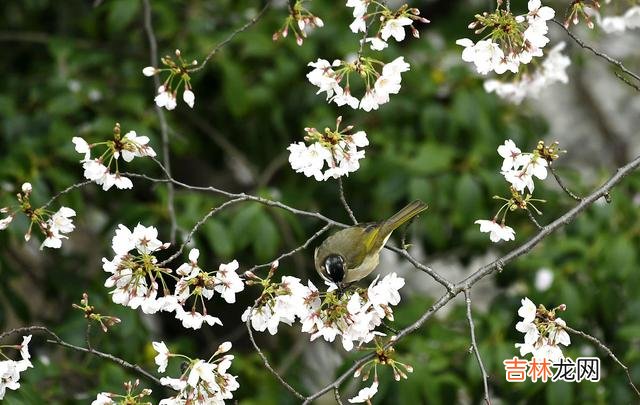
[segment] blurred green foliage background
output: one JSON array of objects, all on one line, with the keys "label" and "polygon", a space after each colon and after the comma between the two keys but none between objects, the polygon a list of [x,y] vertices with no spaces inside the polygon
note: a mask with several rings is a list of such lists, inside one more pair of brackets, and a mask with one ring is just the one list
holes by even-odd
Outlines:
[{"label": "blurred green foliage background", "polygon": [[[528,105],[513,107],[484,92],[481,80],[461,63],[454,39],[472,35],[466,28],[473,15],[491,2],[412,1],[432,23],[420,27],[421,38],[393,44],[379,56],[387,62],[402,54],[412,67],[403,77],[402,91],[378,111],[367,113],[327,104],[305,77],[309,60],[342,58],[357,51],[359,38],[349,31],[350,11],[340,2],[314,0],[307,7],[326,22],[299,47],[291,37],[274,43],[271,37],[288,14],[278,1],[257,24],[238,36],[192,78],[196,101],[193,111],[180,101],[176,110],[166,113],[170,127],[172,167],[176,178],[195,185],[213,185],[226,190],[256,194],[347,222],[335,181],[318,183],[292,171],[287,162],[287,144],[302,140],[304,126],[333,126],[338,115],[368,133],[371,142],[360,170],[345,180],[346,194],[359,220],[383,219],[412,198],[428,202],[431,209],[412,226],[415,241],[433,260],[445,258],[467,265],[488,251],[495,255],[510,250],[536,232],[523,214],[510,215],[509,222],[517,231],[517,241],[493,246],[472,221],[493,216],[498,206],[491,196],[507,192],[495,147],[510,137],[524,150],[533,148],[540,138],[553,141],[563,134],[549,133],[544,120]],[[159,123],[153,107],[154,87],[140,72],[150,61],[142,19],[142,3],[132,0],[79,1],[25,0],[0,2],[0,28],[2,89],[0,96],[0,206],[13,203],[20,183],[30,181],[34,187],[33,201],[43,203],[60,190],[83,179],[71,138],[78,135],[93,143],[110,137],[115,121],[125,130],[150,136],[156,152],[161,150]],[[232,370],[242,384],[235,396],[241,404],[284,404],[296,402],[264,368],[249,343],[239,316],[260,291],[248,287],[234,306],[214,299],[209,308],[225,325],[187,332],[169,315],[146,316],[110,302],[100,259],[111,255],[110,242],[116,224],[158,226],[161,240],[169,240],[166,188],[134,178],[134,190],[102,192],[95,184],[69,194],[58,201],[77,210],[76,230],[60,251],[38,251],[39,241],[23,242],[27,222],[18,220],[0,234],[0,331],[22,325],[45,324],[76,345],[84,343],[85,323],[81,313],[70,308],[86,290],[100,312],[121,317],[123,323],[107,334],[93,330],[93,346],[155,371],[151,341],[164,339],[174,351],[202,357],[210,355],[222,340],[233,340],[235,359]],[[639,189],[640,177],[632,175],[612,193],[612,202],[595,206],[485,284],[491,293],[484,308],[474,308],[477,337],[497,403],[630,403],[635,401],[622,370],[588,342],[574,337],[567,356],[596,355],[602,359],[603,374],[601,383],[506,383],[502,361],[515,355],[517,309],[523,295],[550,308],[565,302],[569,310],[562,316],[570,326],[598,335],[628,366],[635,381],[640,381]],[[416,404],[480,403],[483,383],[470,344],[462,298],[454,307],[397,345],[398,356],[416,369],[408,380],[396,383],[384,369],[375,403]],[[255,203],[243,203],[221,213],[206,223],[194,240],[207,269],[236,258],[245,269],[299,246],[323,224]],[[121,392],[121,382],[137,376],[108,362],[46,344],[40,335],[32,343],[36,366],[23,374],[21,390],[6,393],[6,404],[87,404],[101,391]],[[239,0],[152,1],[154,25],[161,54],[170,54],[178,47],[185,58],[202,60],[212,47],[259,10],[263,2]],[[315,345],[295,327],[283,327],[275,337],[257,333],[261,346],[290,383],[308,393],[316,372],[338,373],[360,354],[345,354],[338,343],[332,346],[345,359],[341,368],[318,371],[304,353]],[[180,240],[207,211],[225,200],[218,196],[177,190],[176,199]],[[553,219],[575,204],[549,181],[536,187],[536,194],[544,199],[542,223]],[[398,329],[414,321],[440,294],[405,294],[394,324]],[[562,157],[558,163],[561,173],[577,192],[586,193],[612,173],[614,167],[591,167],[598,175],[590,180],[581,179],[579,167],[564,164]],[[318,282],[309,249],[281,263],[280,272]],[[543,267],[554,273],[553,285],[546,292],[534,289],[534,274]],[[162,176],[152,162],[137,158],[126,170]],[[578,68],[583,54],[573,48],[572,59]],[[358,385],[349,381],[342,396],[354,392]],[[162,387],[151,386],[157,399],[162,398]],[[419,283],[435,284],[425,275]],[[512,6],[525,9],[524,1]]]}]

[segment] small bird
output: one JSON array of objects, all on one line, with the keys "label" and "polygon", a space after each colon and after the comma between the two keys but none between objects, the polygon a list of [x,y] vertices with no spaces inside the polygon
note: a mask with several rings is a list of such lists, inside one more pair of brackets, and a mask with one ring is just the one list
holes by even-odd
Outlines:
[{"label": "small bird", "polygon": [[407,205],[386,221],[359,224],[339,231],[328,237],[315,250],[314,256],[315,268],[323,279],[336,284],[341,292],[349,284],[359,280],[370,274],[378,265],[380,252],[391,235],[393,231],[429,207],[424,202],[417,200]]}]

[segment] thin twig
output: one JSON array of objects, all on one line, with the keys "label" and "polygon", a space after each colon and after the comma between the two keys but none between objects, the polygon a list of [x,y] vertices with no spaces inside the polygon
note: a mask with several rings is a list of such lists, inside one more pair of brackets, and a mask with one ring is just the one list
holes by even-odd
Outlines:
[{"label": "thin twig", "polygon": [[246,200],[240,198],[229,200],[216,207],[212,208],[208,213],[197,222],[191,230],[182,244],[181,244],[179,249],[175,253],[165,260],[158,264],[158,266],[163,266],[171,262],[181,255],[183,251],[186,246],[191,240],[193,236],[202,225],[211,217],[225,208],[234,204],[241,202]]},{"label": "thin twig", "polygon": [[256,265],[248,270],[252,272],[258,269],[263,268],[270,267],[274,261],[280,261],[285,258],[289,257],[300,251],[305,249],[309,246],[311,242],[331,228],[330,224],[325,225],[325,226],[315,233],[309,238],[301,245],[294,249],[286,253],[282,254],[276,259],[264,264]]},{"label": "thin twig", "polygon": [[48,201],[42,206],[42,208],[46,208],[50,205],[57,199],[63,195],[66,194],[71,191],[85,186],[89,184],[94,183],[90,180],[80,182],[72,185],[59,192],[56,194]]},{"label": "thin twig", "polygon": [[463,290],[465,298],[467,319],[469,324],[472,347],[471,349],[474,353],[481,371],[483,379],[484,393],[485,394],[484,398],[486,405],[491,405],[491,402],[489,394],[488,382],[488,378],[477,344],[475,334],[475,329],[471,309],[471,296],[469,290]]},{"label": "thin twig", "polygon": [[620,361],[610,349],[599,340],[593,336],[567,326],[562,327],[569,332],[573,334],[578,335],[590,341],[598,346],[602,350],[622,368],[625,372],[628,379],[629,384],[638,397],[640,397],[640,392],[634,383],[630,374],[628,367]]},{"label": "thin twig", "polygon": [[405,249],[401,249],[396,247],[390,246],[384,246],[389,250],[390,250],[399,254],[410,262],[415,268],[424,272],[433,278],[437,282],[443,286],[449,291],[450,291],[455,287],[450,281],[443,277],[430,267],[420,262],[416,259]]},{"label": "thin twig", "polygon": [[[356,60],[360,60],[361,57],[364,50],[364,46],[366,39],[368,36],[369,30],[370,28],[377,19],[375,15],[373,19],[372,17],[367,25],[366,23],[365,30],[360,41],[359,49],[358,50]],[[381,1],[383,2],[378,3],[374,14],[378,13],[379,10],[381,6],[386,6],[386,1]]]},{"label": "thin twig", "polygon": [[91,322],[87,322],[87,325],[85,333],[85,340],[87,348],[91,351],[93,351],[93,349],[90,341],[91,329]]},{"label": "thin twig", "polygon": [[254,337],[250,322],[251,322],[251,318],[257,306],[260,301],[260,297],[256,299],[248,314],[247,319],[245,323],[249,336],[249,338],[254,348],[262,360],[264,365],[285,388],[298,398],[304,400],[305,396],[301,394],[285,381],[271,365],[267,358],[257,344]]},{"label": "thin twig", "polygon": [[[147,35],[149,46],[150,62],[154,69],[158,67],[157,63],[158,59],[157,42],[153,28],[151,6],[149,0],[143,0],[144,20],[144,27]],[[166,173],[170,177],[171,172],[168,125],[162,108],[155,104],[155,110],[160,123],[162,142],[163,161]],[[170,219],[170,242],[175,244],[177,228],[177,220],[175,211],[174,198],[175,191],[172,183],[167,183],[167,208]],[[160,88],[160,80],[158,75],[153,75],[155,89]]]},{"label": "thin twig", "polygon": [[352,222],[357,226],[358,222],[355,216],[346,199],[343,186],[342,178],[338,176],[339,193],[339,197],[341,202]]},{"label": "thin twig", "polygon": [[569,189],[561,178],[556,171],[554,166],[553,163],[549,163],[549,168],[556,181],[563,191],[572,198],[577,201],[581,201],[583,199],[577,195],[570,190]]},{"label": "thin twig", "polygon": [[160,386],[163,386],[159,379],[154,376],[150,373],[139,366],[139,365],[127,362],[127,361],[113,355],[106,353],[93,349],[91,350],[87,348],[74,345],[61,340],[55,340],[57,339],[50,340],[50,339],[46,342],[56,344],[69,349],[94,355],[101,358],[109,360],[118,364],[123,367],[133,370],[151,380]]},{"label": "thin twig", "polygon": [[598,50],[587,44],[579,38],[563,24],[557,20],[553,19],[552,21],[559,26],[581,47],[590,51],[595,55],[618,67],[622,71],[626,74],[634,78],[635,80],[640,81],[640,76],[626,68],[622,62],[618,60],[613,58],[606,54]]},{"label": "thin twig", "polygon": [[0,335],[0,341],[7,337],[17,334],[31,333],[36,332],[43,332],[48,334],[56,339],[60,339],[57,334],[51,331],[47,328],[43,326],[30,326],[24,327],[15,328],[1,334]]},{"label": "thin twig", "polygon": [[342,374],[333,382],[328,385],[319,391],[309,396],[304,400],[303,405],[309,404],[330,390],[340,386],[346,379],[353,375],[356,369],[360,367],[375,357],[375,353],[371,352],[360,359],[354,362],[351,367]]},{"label": "thin twig", "polygon": [[542,230],[543,228],[537,221],[534,216],[531,210],[527,209],[525,210],[527,213],[528,217],[533,224],[535,225],[538,230]]},{"label": "thin twig", "polygon": [[280,208],[296,215],[312,217],[325,222],[330,225],[343,228],[349,226],[342,223],[331,219],[317,212],[304,211],[287,205],[278,201],[270,200],[265,198],[243,193],[232,193],[210,186],[195,186],[187,184],[171,178],[154,178],[143,174],[127,172],[122,174],[132,177],[141,178],[152,182],[156,182],[160,183],[165,182],[170,182],[177,186],[190,190],[211,192],[216,194],[223,195],[230,198],[241,198],[246,201],[253,201],[268,206]]},{"label": "thin twig", "polygon": [[16,328],[0,334],[0,340],[11,335],[38,332],[47,334],[53,339],[47,339],[46,342],[56,344],[63,347],[77,351],[90,354],[116,363],[123,367],[130,369],[142,375],[162,387],[160,380],[144,369],[136,364],[133,364],[113,355],[89,348],[77,346],[69,343],[63,340],[55,333],[46,327],[42,326],[29,326],[27,327]]},{"label": "thin twig", "polygon": [[339,389],[338,387],[334,387],[334,394],[336,401],[339,405],[343,405],[343,403],[340,394]]},{"label": "thin twig", "polygon": [[616,76],[617,77],[626,84],[631,87],[637,91],[640,91],[640,86],[637,86],[639,85],[633,83],[625,77],[620,74],[621,73],[615,72],[614,73]]},{"label": "thin twig", "polygon": [[383,328],[387,329],[389,331],[395,335],[395,334],[399,333],[399,331],[391,326],[384,322],[381,323],[381,324]]},{"label": "thin twig", "polygon": [[268,0],[263,7],[256,16],[252,18],[246,23],[242,26],[235,30],[228,36],[222,41],[215,46],[209,53],[201,64],[197,67],[190,70],[191,72],[195,72],[201,70],[216,53],[223,47],[231,41],[234,37],[247,29],[256,23],[263,15],[269,7],[271,3],[271,0]]}]

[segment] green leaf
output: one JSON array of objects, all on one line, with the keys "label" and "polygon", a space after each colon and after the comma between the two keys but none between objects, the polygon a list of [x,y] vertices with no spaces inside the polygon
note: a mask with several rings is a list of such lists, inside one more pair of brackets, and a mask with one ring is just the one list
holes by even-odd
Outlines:
[{"label": "green leaf", "polygon": [[280,238],[278,229],[268,214],[263,211],[257,218],[255,230],[255,238],[253,242],[253,248],[255,256],[261,261],[266,261],[272,259],[276,256],[278,247],[280,243]]},{"label": "green leaf", "polygon": [[252,242],[255,235],[257,220],[261,210],[261,207],[257,204],[252,204],[244,207],[237,214],[233,219],[231,225],[231,234],[235,242],[235,247],[239,250],[245,248]]},{"label": "green leaf", "polygon": [[203,231],[215,254],[221,258],[228,259],[232,257],[234,253],[234,240],[231,234],[225,226],[220,222],[214,219],[211,219],[205,223],[203,227]]},{"label": "green leaf", "polygon": [[422,145],[419,149],[416,155],[409,163],[410,168],[415,174],[428,175],[437,174],[448,170],[452,162],[454,155],[454,151],[449,147],[445,145],[431,142],[429,142]]},{"label": "green leaf", "polygon": [[108,20],[109,27],[114,31],[122,31],[139,13],[140,6],[141,2],[128,0],[113,0],[106,3],[110,5]]}]

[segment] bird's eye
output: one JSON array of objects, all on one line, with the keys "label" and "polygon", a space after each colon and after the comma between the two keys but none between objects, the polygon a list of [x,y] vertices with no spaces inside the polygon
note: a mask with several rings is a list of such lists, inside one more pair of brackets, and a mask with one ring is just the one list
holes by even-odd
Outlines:
[{"label": "bird's eye", "polygon": [[330,280],[337,284],[341,283],[345,276],[345,261],[343,257],[339,255],[334,254],[326,257],[324,262],[324,266],[328,276]]}]

